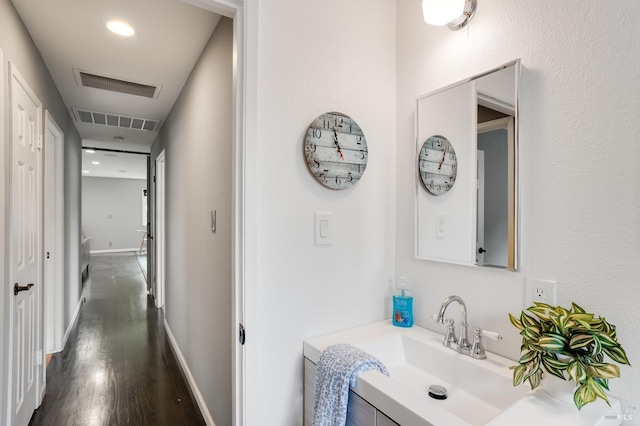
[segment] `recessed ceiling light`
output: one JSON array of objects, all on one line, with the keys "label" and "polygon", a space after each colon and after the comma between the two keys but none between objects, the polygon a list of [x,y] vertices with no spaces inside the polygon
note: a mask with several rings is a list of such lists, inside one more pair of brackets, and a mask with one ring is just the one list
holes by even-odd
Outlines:
[{"label": "recessed ceiling light", "polygon": [[96,151],[92,149],[85,149],[85,152],[88,153],[95,153]]},{"label": "recessed ceiling light", "polygon": [[99,165],[101,163],[97,161],[92,161],[92,164],[97,165]]},{"label": "recessed ceiling light", "polygon": [[124,22],[116,20],[112,20],[107,23],[107,28],[114,33],[121,36],[126,37],[130,37],[135,34],[135,30],[131,26]]},{"label": "recessed ceiling light", "polygon": [[83,170],[83,173],[87,174],[90,173],[88,170]]}]

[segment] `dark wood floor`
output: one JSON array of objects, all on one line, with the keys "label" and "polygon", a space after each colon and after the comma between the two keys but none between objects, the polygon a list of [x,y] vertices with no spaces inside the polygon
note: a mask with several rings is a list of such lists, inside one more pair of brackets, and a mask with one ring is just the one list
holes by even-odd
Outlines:
[{"label": "dark wood floor", "polygon": [[146,295],[146,284],[134,253],[92,255],[90,266],[90,278],[84,283],[86,301],[81,310],[78,323],[72,332],[64,351],[54,355],[47,369],[47,391],[43,402],[31,420],[30,425],[119,425],[201,425],[205,424],[178,365],[165,332],[161,312],[157,310],[151,297]]}]

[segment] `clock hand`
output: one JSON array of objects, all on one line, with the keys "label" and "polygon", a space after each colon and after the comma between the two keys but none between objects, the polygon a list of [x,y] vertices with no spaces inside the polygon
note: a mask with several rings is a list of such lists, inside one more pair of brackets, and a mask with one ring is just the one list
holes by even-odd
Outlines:
[{"label": "clock hand", "polygon": [[439,165],[438,170],[441,170],[441,168],[445,160],[446,154],[446,152],[444,152],[443,155],[443,157]]},{"label": "clock hand", "polygon": [[338,141],[337,133],[335,129],[333,129],[334,135],[334,142],[337,148],[337,150],[341,158],[344,160],[344,157]]}]

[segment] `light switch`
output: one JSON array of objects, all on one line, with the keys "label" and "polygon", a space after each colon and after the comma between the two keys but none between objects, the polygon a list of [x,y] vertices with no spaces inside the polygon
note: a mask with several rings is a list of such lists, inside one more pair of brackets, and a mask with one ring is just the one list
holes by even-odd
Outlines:
[{"label": "light switch", "polygon": [[436,216],[436,238],[439,239],[444,239],[446,236],[446,214],[444,213],[438,213]]},{"label": "light switch", "polygon": [[331,245],[331,226],[332,228],[331,219],[332,213],[323,213],[315,212],[315,245]]},{"label": "light switch", "polygon": [[324,239],[328,238],[329,236],[329,227],[328,220],[326,219],[321,219],[320,222],[320,237]]}]

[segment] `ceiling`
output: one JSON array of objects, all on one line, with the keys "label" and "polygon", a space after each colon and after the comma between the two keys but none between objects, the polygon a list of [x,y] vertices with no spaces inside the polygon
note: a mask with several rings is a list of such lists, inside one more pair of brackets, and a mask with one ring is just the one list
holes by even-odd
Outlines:
[{"label": "ceiling", "polygon": [[[181,91],[183,86],[219,20],[220,16],[177,0],[11,0],[17,10],[42,56],[83,140],[83,146],[147,152]],[[134,87],[130,83],[154,86],[151,97],[129,94],[92,87],[80,84],[85,76],[80,73],[91,74],[127,82],[114,85],[112,80],[98,79],[98,83],[108,83],[107,87]],[[135,29],[136,35],[127,38],[111,33],[106,27],[106,23],[113,19],[125,21]]]}]

